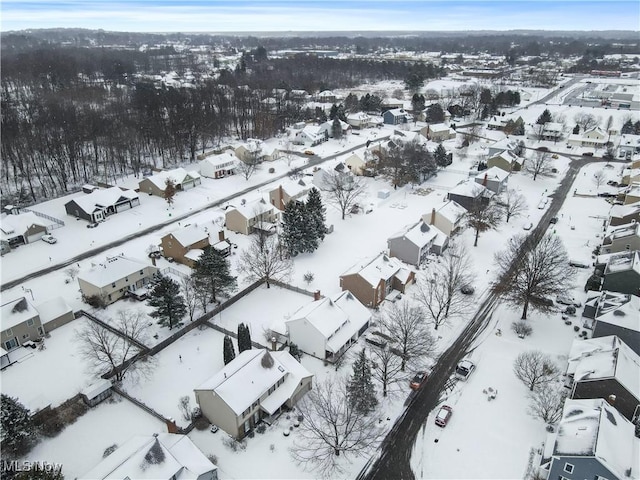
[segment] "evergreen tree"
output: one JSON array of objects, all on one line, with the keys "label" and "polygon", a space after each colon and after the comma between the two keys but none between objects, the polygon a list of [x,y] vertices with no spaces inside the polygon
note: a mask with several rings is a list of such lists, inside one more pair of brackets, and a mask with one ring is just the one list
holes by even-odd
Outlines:
[{"label": "evergreen tree", "polygon": [[210,292],[212,301],[217,301],[217,294],[234,290],[237,284],[236,279],[230,273],[229,261],[214,248],[210,247],[205,249],[203,253],[194,264],[192,276],[200,288],[207,288]]},{"label": "evergreen tree", "polygon": [[445,167],[451,164],[452,162],[450,158],[442,144],[439,144],[434,153],[434,157],[436,164],[440,167]]},{"label": "evergreen tree", "polygon": [[572,132],[573,134],[577,134],[576,135],[580,133],[580,126],[577,124],[576,124]]},{"label": "evergreen tree", "polygon": [[325,236],[328,232],[325,222],[326,218],[326,209],[323,204],[320,193],[314,186],[309,192],[307,196],[307,200],[305,206],[307,213],[306,218],[306,222],[309,228],[309,233],[319,240],[324,240]]},{"label": "evergreen tree", "polygon": [[356,94],[350,93],[345,99],[344,103],[345,109],[347,112],[354,113],[358,111],[359,109],[359,100]]},{"label": "evergreen tree", "polygon": [[225,335],[223,342],[223,354],[224,364],[226,365],[232,361],[235,357],[235,352],[232,341],[231,337],[229,335]]},{"label": "evergreen tree", "polygon": [[423,110],[424,110],[426,101],[424,95],[419,94],[415,93],[412,98],[412,108],[414,115],[415,115]]},{"label": "evergreen tree", "polygon": [[333,119],[332,128],[332,134],[334,139],[338,139],[342,138],[342,126],[339,118],[337,116]]},{"label": "evergreen tree", "polygon": [[512,134],[518,136],[523,136],[525,133],[525,129],[523,121],[518,123],[517,122]]},{"label": "evergreen tree", "polygon": [[294,256],[305,251],[305,238],[306,233],[305,229],[304,206],[300,202],[294,201],[290,201],[285,207],[282,217],[282,232],[280,239],[282,243],[290,255]]},{"label": "evergreen tree", "polygon": [[34,426],[28,409],[21,404],[18,400],[3,394],[1,395],[0,416],[0,436],[3,448],[9,453],[17,455],[22,455],[28,452],[35,439],[36,434]]},{"label": "evergreen tree", "polygon": [[147,302],[148,305],[156,309],[148,315],[153,318],[157,318],[160,325],[165,326],[169,326],[170,331],[175,326],[181,326],[181,320],[187,312],[187,308],[180,292],[180,286],[177,282],[166,276],[161,276],[159,283],[153,289],[150,293]]},{"label": "evergreen tree", "polygon": [[536,121],[536,124],[541,125],[543,125],[547,123],[552,121],[552,117],[550,111],[547,109],[545,109]]},{"label": "evergreen tree", "polygon": [[238,352],[241,353],[246,350],[250,350],[252,347],[250,332],[248,326],[243,323],[239,323],[238,328],[237,334],[238,334],[237,340],[238,346]]},{"label": "evergreen tree", "polygon": [[289,351],[290,355],[296,359],[299,363],[303,353],[295,343],[290,343],[289,346]]},{"label": "evergreen tree", "polygon": [[375,388],[372,382],[372,377],[370,361],[366,357],[364,348],[358,358],[354,363],[353,368],[353,374],[347,387],[348,397],[350,404],[354,409],[363,414],[368,414],[378,405],[378,401],[376,397]]},{"label": "evergreen tree", "polygon": [[330,110],[328,118],[333,121],[336,118],[338,118],[338,106],[335,104],[333,104],[330,109]]},{"label": "evergreen tree", "polygon": [[440,123],[444,122],[445,118],[444,111],[439,103],[435,103],[426,108],[426,121],[429,123]]},{"label": "evergreen tree", "polygon": [[635,129],[633,123],[631,119],[628,119],[623,125],[621,129],[621,133],[624,134],[633,134]]}]

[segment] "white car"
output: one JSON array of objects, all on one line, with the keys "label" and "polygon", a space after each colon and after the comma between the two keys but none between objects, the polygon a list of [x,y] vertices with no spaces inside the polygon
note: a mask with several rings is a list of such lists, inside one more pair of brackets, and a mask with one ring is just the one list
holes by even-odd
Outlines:
[{"label": "white car", "polygon": [[531,229],[533,226],[534,225],[530,222],[526,224],[523,227],[523,229],[526,231],[532,230]]},{"label": "white car", "polygon": [[475,369],[475,365],[471,360],[465,359],[460,361],[456,367],[455,374],[456,377],[461,380],[467,380],[467,379]]},{"label": "white car", "polygon": [[51,244],[55,244],[57,241],[57,239],[53,236],[49,234],[45,235],[40,238],[45,242]]},{"label": "white car", "polygon": [[577,301],[572,297],[560,295],[556,297],[556,303],[566,305],[572,305],[578,308],[582,306],[581,302]]}]

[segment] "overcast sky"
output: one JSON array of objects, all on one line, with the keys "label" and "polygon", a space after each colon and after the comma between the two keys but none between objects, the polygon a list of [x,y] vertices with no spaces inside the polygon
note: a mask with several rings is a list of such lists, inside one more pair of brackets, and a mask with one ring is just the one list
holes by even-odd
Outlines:
[{"label": "overcast sky", "polygon": [[361,31],[410,30],[414,31],[542,29],[549,30],[638,30],[640,23],[640,2],[633,0],[612,1],[588,0],[501,0],[497,1],[463,0],[434,1],[428,0],[281,0],[277,1],[265,0],[116,0],[112,1],[98,0],[1,0],[1,31],[38,28],[73,27],[119,31],[186,32],[291,31]]}]

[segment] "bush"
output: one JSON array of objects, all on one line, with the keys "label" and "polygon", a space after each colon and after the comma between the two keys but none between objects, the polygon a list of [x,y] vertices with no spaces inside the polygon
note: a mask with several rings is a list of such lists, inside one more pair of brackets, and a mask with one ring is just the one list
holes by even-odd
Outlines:
[{"label": "bush", "polygon": [[246,435],[250,438],[254,438],[255,436],[255,432],[252,430]]},{"label": "bush", "polygon": [[314,275],[312,272],[308,271],[303,276],[304,281],[309,285],[314,279]]},{"label": "bush", "polygon": [[115,451],[118,447],[118,445],[116,444],[112,444],[112,445],[106,448],[103,453],[103,458],[105,458]]},{"label": "bush", "polygon": [[92,295],[88,296],[83,296],[83,301],[91,306],[91,307],[96,308],[105,308],[106,306],[106,302],[104,298],[102,296],[98,295]]},{"label": "bush", "polygon": [[207,459],[212,463],[217,466],[218,466],[218,459],[217,455],[213,454],[209,454],[208,456],[207,454]]},{"label": "bush", "polygon": [[580,329],[581,328],[577,325],[576,324],[573,328],[575,332],[578,332]]},{"label": "bush", "polygon": [[260,423],[256,428],[257,433],[262,434],[266,431],[266,424],[264,423]]},{"label": "bush", "polygon": [[512,330],[519,336],[524,337],[529,336],[532,332],[532,328],[528,323],[528,322],[522,320],[517,322],[513,322],[511,326]]},{"label": "bush", "polygon": [[269,167],[268,173],[272,174],[275,173],[275,168],[271,167],[270,169]]},{"label": "bush", "polygon": [[194,423],[194,428],[199,431],[203,431],[208,429],[209,427],[209,422],[206,418],[201,416]]},{"label": "bush", "polygon": [[235,438],[231,437],[227,437],[223,439],[223,444],[234,452],[242,451],[246,450],[246,442],[243,440],[236,440]]}]

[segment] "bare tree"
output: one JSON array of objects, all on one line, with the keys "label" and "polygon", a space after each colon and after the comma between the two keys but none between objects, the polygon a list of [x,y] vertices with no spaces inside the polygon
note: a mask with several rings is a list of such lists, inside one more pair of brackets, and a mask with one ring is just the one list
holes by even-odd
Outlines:
[{"label": "bare tree", "polygon": [[366,186],[362,178],[336,171],[327,172],[323,190],[327,192],[328,202],[333,204],[340,210],[343,221],[347,212],[351,210],[357,202],[366,192]]},{"label": "bare tree", "polygon": [[540,351],[533,350],[520,353],[514,362],[513,369],[517,378],[524,383],[532,393],[537,388],[554,381],[559,377],[559,368],[555,365],[550,356]]},{"label": "bare tree", "polygon": [[248,248],[241,253],[238,270],[250,280],[254,281],[264,279],[269,289],[271,280],[281,281],[290,277],[293,269],[293,263],[289,256],[284,253],[278,242],[276,237],[272,236],[263,237],[260,235],[254,235]]},{"label": "bare tree", "polygon": [[[198,289],[197,280],[191,276],[186,277],[182,277],[181,281],[180,281],[183,299],[189,315],[190,320],[193,321],[196,309],[199,302]],[[207,293],[208,295],[208,289],[206,289]]]},{"label": "bare tree", "polygon": [[69,281],[73,281],[76,277],[79,272],[78,268],[74,266],[72,266],[64,270],[64,272]]},{"label": "bare tree", "polygon": [[579,113],[574,116],[574,121],[581,127],[581,131],[585,131],[593,128],[599,125],[601,119],[596,117],[592,114],[588,113]]},{"label": "bare tree", "polygon": [[181,413],[185,421],[190,421],[192,418],[192,412],[190,404],[190,396],[183,396],[179,398],[178,408]]},{"label": "bare tree", "polygon": [[565,249],[560,238],[554,235],[547,234],[539,242],[535,239],[525,235],[519,235],[511,238],[505,251],[497,253],[494,258],[498,268],[499,281],[493,287],[494,291],[510,304],[523,307],[521,318],[526,320],[529,307],[539,311],[546,312],[553,310],[553,301],[548,300],[549,296],[565,294],[572,286],[574,271],[569,265],[569,260]]},{"label": "bare tree", "polygon": [[259,161],[252,156],[245,161],[241,159],[237,164],[237,171],[248,181],[251,177],[259,168]]},{"label": "bare tree", "polygon": [[552,159],[551,155],[547,152],[537,151],[528,160],[525,164],[525,169],[528,173],[532,175],[534,182],[538,176],[550,176],[552,173],[551,159]]},{"label": "bare tree", "polygon": [[467,211],[466,216],[467,223],[475,232],[475,237],[474,246],[477,246],[480,233],[497,228],[500,224],[502,219],[502,209],[498,203],[492,199],[488,199],[481,197],[474,200]]},{"label": "bare tree", "polygon": [[405,371],[407,364],[412,363],[420,357],[432,355],[436,346],[436,341],[432,333],[428,328],[424,318],[424,313],[421,308],[411,306],[405,301],[399,306],[395,304],[381,317],[380,324],[386,335],[392,339],[393,343],[392,347],[394,352],[401,357],[401,370]]},{"label": "bare tree", "polygon": [[598,191],[600,187],[604,184],[606,180],[606,176],[604,171],[602,170],[597,170],[593,175],[593,182],[596,186],[596,190]]},{"label": "bare tree", "polygon": [[290,452],[296,462],[323,478],[332,477],[343,471],[338,462],[340,456],[369,456],[380,443],[383,435],[375,415],[365,415],[357,411],[348,400],[346,384],[345,379],[329,379],[316,385],[297,405],[304,418]]},{"label": "bare tree", "polygon": [[520,216],[529,209],[525,196],[520,193],[516,190],[512,188],[508,188],[501,197],[500,203],[504,210],[507,224],[511,218]]},{"label": "bare tree", "polygon": [[535,418],[539,418],[548,424],[556,424],[561,418],[565,400],[568,394],[568,390],[559,382],[549,382],[541,385],[529,394],[530,403],[527,412]]},{"label": "bare tree", "polygon": [[130,338],[142,344],[148,337],[148,320],[145,313],[140,311],[126,311],[122,310],[117,313],[115,321],[110,324],[123,335],[117,335],[103,326],[93,321],[87,321],[82,329],[76,332],[76,338],[78,342],[80,355],[87,364],[89,369],[97,375],[101,375],[109,372],[113,372],[116,382],[120,382],[130,373],[145,376],[149,373],[154,364],[151,359],[146,357],[135,362],[128,363],[124,361],[139,352],[139,348],[131,342],[124,338]]},{"label": "bare tree", "polygon": [[428,322],[433,325],[435,330],[440,326],[445,324],[449,318],[446,314],[447,306],[447,285],[437,272],[417,284],[413,294],[415,300],[419,302],[422,307]]},{"label": "bare tree", "polygon": [[174,202],[174,198],[177,192],[175,182],[172,178],[167,178],[165,181],[164,197],[168,205],[171,206]]},{"label": "bare tree", "polygon": [[369,350],[372,363],[372,376],[381,383],[383,397],[387,397],[388,393],[388,389],[391,384],[396,382],[401,371],[402,363],[401,358],[387,345],[380,344],[381,346],[372,345]]}]

